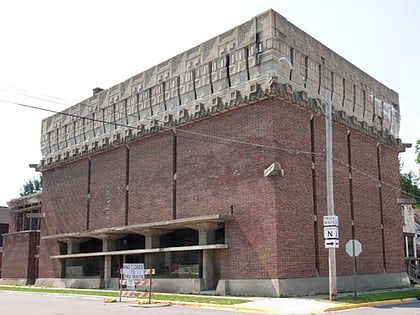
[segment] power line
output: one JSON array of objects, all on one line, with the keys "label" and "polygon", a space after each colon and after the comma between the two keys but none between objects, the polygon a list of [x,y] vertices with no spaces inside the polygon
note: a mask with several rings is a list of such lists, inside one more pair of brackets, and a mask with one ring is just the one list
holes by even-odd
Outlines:
[{"label": "power line", "polygon": [[[23,96],[31,98],[48,102],[66,106],[68,107],[70,106],[70,102],[64,99],[52,96],[46,95],[41,95],[41,97],[36,96],[29,94],[28,95],[29,91],[23,89],[1,85],[0,86],[0,90],[7,92],[7,93],[11,93],[15,95]],[[15,92],[10,89],[14,89],[22,92]],[[51,99],[59,100],[60,101],[55,101]],[[21,93],[23,92],[27,92],[25,93]]]},{"label": "power line", "polygon": [[[194,131],[192,131],[181,129],[177,129],[177,136],[179,137],[197,141],[208,142],[231,146],[249,147],[252,149],[257,149],[269,151],[279,151],[294,155],[312,155],[325,157],[325,153],[307,151],[284,148],[273,146],[269,146],[255,143],[236,140]],[[73,118],[89,120],[90,121],[103,123],[135,130],[140,130],[139,127],[132,126],[127,124],[116,123],[90,117],[85,117],[75,114],[43,108],[41,107],[0,99],[0,102],[5,102],[27,108],[49,112],[55,114],[73,117]],[[342,161],[335,158],[333,158],[334,161],[352,170],[365,176],[378,184],[380,183],[389,187],[399,192],[401,191],[400,187],[395,186],[380,179]],[[208,139],[206,139],[189,136],[180,135],[179,132],[203,137]],[[164,130],[160,130],[156,132],[165,135],[171,135],[166,132],[161,132]],[[147,119],[155,119],[153,118],[147,117]]]}]

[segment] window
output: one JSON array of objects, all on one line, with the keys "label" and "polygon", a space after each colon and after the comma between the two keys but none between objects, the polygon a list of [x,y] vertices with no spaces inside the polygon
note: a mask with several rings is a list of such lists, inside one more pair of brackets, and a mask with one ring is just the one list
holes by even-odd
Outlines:
[{"label": "window", "polygon": [[405,207],[403,206],[400,207],[401,211],[402,219],[402,224],[403,226],[406,225],[405,214]]}]

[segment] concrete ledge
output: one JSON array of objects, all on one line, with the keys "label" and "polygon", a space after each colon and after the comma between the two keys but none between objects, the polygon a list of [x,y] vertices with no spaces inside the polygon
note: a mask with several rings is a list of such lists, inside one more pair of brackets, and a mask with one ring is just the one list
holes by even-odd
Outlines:
[{"label": "concrete ledge", "polygon": [[181,279],[154,279],[155,283],[153,287],[153,292],[179,293],[193,293],[195,294],[200,293],[201,287],[201,278]]},{"label": "concrete ledge", "polygon": [[22,285],[26,285],[28,284],[28,280],[25,278],[8,278],[6,279],[0,279],[0,284],[3,285],[13,285],[17,284]]},{"label": "concrete ledge", "polygon": [[[219,280],[216,290],[216,294],[221,295],[267,296],[277,297],[286,296],[311,295],[329,292],[328,277],[321,277],[317,278],[313,278],[287,279],[263,279],[233,280],[227,279],[223,280]],[[387,288],[398,288],[410,286],[409,276],[405,273],[389,273],[381,274],[357,275],[357,289],[363,291]],[[353,275],[349,276],[341,276],[337,277],[337,291],[353,291]]]},{"label": "concrete ledge", "polygon": [[102,279],[71,279],[49,278],[38,278],[35,283],[35,285],[40,286],[52,287],[59,288],[67,288],[88,289],[99,289],[103,287]]}]

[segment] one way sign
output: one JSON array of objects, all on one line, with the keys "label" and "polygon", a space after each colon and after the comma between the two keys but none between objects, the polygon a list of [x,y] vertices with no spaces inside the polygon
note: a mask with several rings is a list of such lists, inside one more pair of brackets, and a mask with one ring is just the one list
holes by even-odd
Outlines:
[{"label": "one way sign", "polygon": [[339,240],[337,239],[328,239],[330,240],[325,240],[325,248],[339,248]]}]

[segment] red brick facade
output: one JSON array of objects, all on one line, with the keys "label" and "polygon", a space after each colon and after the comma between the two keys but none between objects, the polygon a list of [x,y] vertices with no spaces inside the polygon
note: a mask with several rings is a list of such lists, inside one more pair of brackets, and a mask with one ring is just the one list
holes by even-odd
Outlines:
[{"label": "red brick facade", "polygon": [[[220,278],[239,279],[283,279],[328,276],[327,251],[324,247],[322,217],[326,212],[325,163],[325,119],[274,97],[227,113],[132,142],[127,145],[44,172],[44,191],[43,210],[46,214],[43,235],[80,231],[84,230],[89,222],[89,229],[153,222],[215,214],[233,214],[234,220],[225,224],[225,239],[230,249],[220,251]],[[333,128],[334,182],[335,210],[340,219],[340,247],[337,251],[337,275],[352,275],[352,263],[344,249],[345,242],[354,237],[363,243],[363,254],[358,259],[358,273],[363,274],[404,271],[401,227],[397,202],[399,180],[398,171],[398,149],[381,144],[365,135],[335,123]],[[47,257],[59,253],[58,242],[47,240],[42,242],[40,277],[61,277],[61,269],[57,267],[57,260]],[[272,162],[281,162],[285,177],[264,177],[263,172]],[[349,167],[350,163],[352,188],[350,192]],[[354,235],[352,235],[352,210],[354,218]]]},{"label": "red brick facade", "polygon": [[35,258],[37,238],[39,238],[39,232],[31,231],[26,232],[22,232],[4,235],[4,240],[3,238],[4,245],[3,247],[4,251],[8,255],[4,255],[2,265],[3,277],[8,278],[26,279],[28,284],[33,284],[37,276],[37,266]]}]

